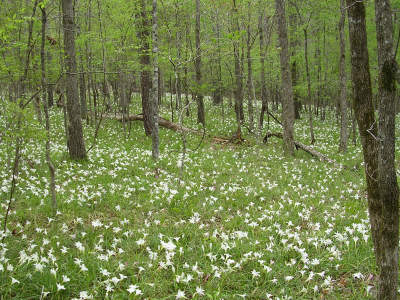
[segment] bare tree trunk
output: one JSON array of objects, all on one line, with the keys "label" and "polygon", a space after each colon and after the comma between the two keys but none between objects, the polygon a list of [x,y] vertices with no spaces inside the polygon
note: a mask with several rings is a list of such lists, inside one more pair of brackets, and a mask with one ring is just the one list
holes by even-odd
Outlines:
[{"label": "bare tree trunk", "polygon": [[249,123],[249,127],[250,131],[253,131],[254,127],[254,112],[253,101],[255,101],[255,99],[253,99],[253,86],[252,71],[251,50],[252,46],[251,35],[251,3],[249,0],[248,4],[247,35],[247,66],[248,76],[247,80],[248,100],[248,107]]},{"label": "bare tree trunk", "polygon": [[264,115],[267,110],[267,114],[268,113],[268,109],[267,94],[265,76],[265,56],[266,54],[264,36],[264,28],[263,24],[264,14],[262,13],[259,17],[259,23],[258,27],[259,31],[260,56],[260,62],[261,68],[260,73],[261,95],[262,105],[261,112],[259,118],[259,122],[258,129],[261,133],[263,126],[264,119]]},{"label": "bare tree trunk", "polygon": [[365,8],[364,3],[357,0],[346,0],[347,5],[349,25],[349,31],[352,67],[352,78],[354,90],[354,97],[353,106],[355,115],[357,120],[363,149],[367,186],[369,216],[371,227],[372,239],[374,246],[377,266],[381,262],[382,247],[379,230],[382,211],[382,204],[380,200],[378,176],[378,155],[377,128],[372,100],[372,91],[369,67],[369,58],[367,44],[367,38],[365,16]]},{"label": "bare tree trunk", "polygon": [[345,59],[345,34],[344,30],[345,24],[345,12],[346,14],[345,0],[340,0],[341,17],[339,24],[340,48],[340,62],[339,66],[340,80],[340,98],[339,103],[340,107],[341,125],[340,137],[339,152],[347,152],[348,137],[347,126],[348,121],[347,118],[347,81]]},{"label": "bare tree trunk", "polygon": [[196,21],[195,32],[196,50],[195,67],[197,87],[196,95],[197,107],[198,105],[197,123],[202,123],[205,127],[205,112],[203,96],[201,92],[202,76],[201,75],[201,56],[200,33],[200,0],[196,0]]},{"label": "bare tree trunk", "polygon": [[159,89],[158,91],[159,84],[158,79],[159,81],[158,56],[158,31],[157,8],[157,0],[153,0],[153,25],[152,29],[153,51],[153,63],[154,69],[152,87],[153,85],[151,98],[152,126],[152,153],[153,159],[158,160],[159,156],[159,145],[158,110],[158,99]]},{"label": "bare tree trunk", "polygon": [[285,7],[285,2],[282,0],[275,0],[277,17],[280,52],[280,58],[282,82],[282,90],[283,96],[282,103],[283,109],[282,113],[283,127],[284,150],[287,154],[294,155],[294,109],[293,94],[292,81],[289,62],[288,40]]},{"label": "bare tree trunk", "polygon": [[140,34],[141,47],[140,62],[142,66],[141,77],[141,87],[142,105],[142,109],[144,117],[144,127],[146,135],[150,137],[152,128],[151,114],[150,91],[152,87],[151,77],[150,70],[150,54],[149,56],[150,48],[149,40],[150,36],[150,27],[148,15],[147,4],[147,0],[141,0],[140,3],[141,24],[140,25]]},{"label": "bare tree trunk", "polygon": [[378,171],[379,175],[378,179],[380,191],[380,200],[382,204],[382,211],[381,222],[379,230],[382,248],[382,254],[379,263],[380,270],[378,294],[377,299],[382,300],[397,299],[398,275],[399,227],[399,194],[395,164],[395,145],[396,89],[395,76],[397,68],[397,64],[394,56],[393,37],[393,29],[392,12],[389,0],[375,0],[376,29],[377,33],[379,76],[378,103],[379,107],[378,152]]},{"label": "bare tree trunk", "polygon": [[309,117],[310,137],[311,141],[310,141],[312,145],[315,143],[315,139],[313,125],[313,119],[312,104],[311,83],[311,78],[309,69],[308,52],[308,32],[307,28],[304,28],[304,45],[305,61],[306,65],[307,85],[308,96],[309,108]]},{"label": "bare tree trunk", "polygon": [[[237,125],[238,126],[237,131],[238,133],[241,132],[241,124],[243,120],[241,115],[243,103],[243,88],[242,73],[242,69],[240,65],[240,56],[239,43],[240,45],[239,37],[235,37],[235,39],[233,42],[234,57],[236,86],[235,93],[235,109]],[[238,12],[236,4],[236,0],[233,0],[233,11],[234,25],[233,32],[239,32],[240,30],[239,23],[239,19]]]},{"label": "bare tree trunk", "polygon": [[47,16],[45,7],[41,7],[42,15],[42,21],[41,44],[41,78],[43,103],[45,119],[46,137],[46,145],[45,150],[46,161],[49,169],[50,179],[50,184],[49,188],[51,197],[51,203],[53,210],[54,215],[57,209],[56,192],[55,187],[55,168],[51,160],[50,155],[51,151],[50,146],[50,123],[48,109],[48,103],[46,97],[46,86],[47,88],[46,79],[46,72],[45,65],[46,67],[45,52],[46,30]]},{"label": "bare tree trunk", "polygon": [[66,66],[66,91],[67,101],[68,123],[68,131],[67,144],[70,156],[73,159],[81,159],[86,157],[86,153],[82,127],[78,88],[78,81],[75,48],[75,28],[73,6],[73,0],[62,0],[63,19],[64,39],[65,58]]}]

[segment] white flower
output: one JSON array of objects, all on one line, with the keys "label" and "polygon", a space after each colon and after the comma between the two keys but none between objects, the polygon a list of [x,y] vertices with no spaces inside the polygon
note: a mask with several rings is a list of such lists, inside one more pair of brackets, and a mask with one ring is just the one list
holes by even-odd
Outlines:
[{"label": "white flower", "polygon": [[204,294],[204,289],[202,287],[198,286],[197,288],[196,286],[196,292],[198,295],[203,296]]},{"label": "white flower", "polygon": [[137,239],[136,244],[139,246],[144,245],[146,241],[142,238],[138,240]]},{"label": "white flower", "polygon": [[19,284],[20,282],[20,281],[12,277],[11,278],[12,281],[11,284]]},{"label": "white flower", "polygon": [[289,281],[293,279],[293,276],[285,276],[285,281]]},{"label": "white flower", "polygon": [[64,275],[62,275],[63,282],[69,282],[70,280],[70,278],[68,276]]},{"label": "white flower", "polygon": [[77,241],[75,244],[76,248],[80,251],[82,252],[86,249],[85,248],[82,244],[81,242]]},{"label": "white flower", "polygon": [[259,277],[260,276],[260,272],[259,272],[255,270],[254,270],[250,273],[252,273],[253,278]]},{"label": "white flower", "polygon": [[167,243],[163,241],[161,241],[161,246],[166,250],[171,252],[175,250],[176,249],[176,245],[171,241],[167,242]]},{"label": "white flower", "polygon": [[92,221],[92,225],[94,228],[98,227],[102,227],[103,225],[99,219],[95,219],[97,220]]},{"label": "white flower", "polygon": [[64,285],[57,283],[57,291],[64,290],[65,290],[65,289]]},{"label": "white flower", "polygon": [[178,290],[178,292],[176,296],[176,299],[182,299],[187,298],[185,296],[185,292],[180,290]]},{"label": "white flower", "polygon": [[129,294],[135,293],[133,292],[137,292],[135,291],[139,289],[138,288],[137,285],[130,285],[128,289],[126,290],[130,293]]}]

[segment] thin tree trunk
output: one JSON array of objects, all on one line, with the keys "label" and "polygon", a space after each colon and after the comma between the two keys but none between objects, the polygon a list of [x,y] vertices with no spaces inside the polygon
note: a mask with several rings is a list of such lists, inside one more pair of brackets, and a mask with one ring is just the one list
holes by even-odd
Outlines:
[{"label": "thin tree trunk", "polygon": [[73,0],[62,0],[63,19],[64,37],[65,60],[66,66],[66,90],[67,102],[68,124],[68,133],[67,144],[70,156],[73,159],[81,159],[86,157],[86,153],[82,127],[78,88],[78,81],[75,50],[75,28],[73,6]]},{"label": "thin tree trunk", "polygon": [[340,62],[339,66],[340,80],[340,99],[339,103],[340,107],[341,125],[340,137],[339,152],[347,152],[348,135],[347,130],[347,79],[346,75],[345,54],[345,34],[344,30],[345,24],[345,12],[346,14],[345,0],[340,0],[341,17],[339,24],[340,48]]},{"label": "thin tree trunk", "polygon": [[282,90],[283,96],[282,103],[283,109],[282,113],[283,127],[284,150],[287,154],[294,155],[294,121],[295,117],[293,97],[292,81],[289,62],[290,58],[288,48],[288,42],[285,7],[285,2],[282,0],[275,0],[277,17],[280,52],[280,58],[282,82]]},{"label": "thin tree trunk", "polygon": [[260,56],[260,62],[261,68],[260,73],[261,95],[262,105],[261,112],[259,118],[259,122],[258,129],[260,133],[262,129],[264,121],[264,115],[266,111],[268,112],[267,92],[266,88],[265,75],[265,54],[266,56],[264,37],[264,28],[263,24],[264,14],[262,13],[259,17],[259,23],[258,27],[259,31]]},{"label": "thin tree trunk", "polygon": [[200,33],[200,0],[196,0],[196,22],[195,31],[196,53],[195,63],[196,81],[197,85],[196,98],[198,108],[197,123],[202,123],[205,127],[205,114],[204,101],[203,96],[201,90],[202,79],[201,70],[201,56]]},{"label": "thin tree trunk", "polygon": [[152,128],[151,121],[151,115],[150,92],[152,86],[150,70],[150,54],[149,56],[150,48],[149,40],[150,36],[150,26],[148,18],[147,4],[147,0],[140,0],[141,27],[140,34],[141,47],[140,62],[142,66],[141,77],[141,87],[142,105],[142,109],[144,117],[144,127],[146,135],[150,137]]},{"label": "thin tree trunk", "polygon": [[312,145],[315,143],[315,139],[313,125],[313,119],[312,104],[311,83],[311,78],[309,69],[308,52],[308,33],[307,28],[304,28],[304,44],[305,62],[306,66],[307,86],[308,95],[309,111],[309,117],[310,137],[310,141]]},{"label": "thin tree trunk", "polygon": [[153,25],[152,29],[153,51],[153,61],[154,71],[153,76],[151,101],[152,123],[152,153],[153,159],[158,160],[159,156],[159,145],[158,110],[158,99],[159,89],[158,91],[159,84],[158,79],[159,81],[158,58],[158,31],[157,8],[157,0],[153,0]]},{"label": "thin tree trunk", "polygon": [[[243,91],[242,70],[240,64],[239,36],[234,38],[233,45],[234,54],[235,74],[236,83],[235,96],[235,109],[237,125],[238,126],[237,131],[239,133],[241,132],[241,128],[242,118],[241,114],[243,101]],[[240,30],[239,23],[239,19],[238,12],[236,4],[236,0],[233,0],[233,11],[234,25],[233,32],[239,32]]]},{"label": "thin tree trunk", "polygon": [[253,99],[253,92],[252,71],[251,50],[252,44],[251,37],[251,30],[250,26],[251,18],[251,4],[249,0],[248,5],[248,11],[247,38],[247,66],[248,76],[247,80],[248,98],[248,107],[249,123],[249,127],[250,131],[253,131],[254,127],[254,112],[253,101],[256,99]]},{"label": "thin tree trunk", "polygon": [[44,112],[45,117],[46,139],[45,154],[50,176],[50,183],[49,190],[51,197],[51,203],[53,210],[54,215],[57,209],[56,192],[55,187],[55,168],[51,160],[50,153],[51,153],[50,144],[50,123],[48,109],[48,103],[46,97],[46,72],[45,65],[46,67],[45,52],[46,30],[47,16],[45,7],[41,7],[42,15],[41,50],[41,76],[42,92]]}]

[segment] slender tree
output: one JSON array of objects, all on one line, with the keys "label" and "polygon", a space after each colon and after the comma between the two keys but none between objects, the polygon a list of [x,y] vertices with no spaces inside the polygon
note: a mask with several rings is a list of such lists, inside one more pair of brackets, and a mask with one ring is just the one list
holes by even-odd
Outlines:
[{"label": "slender tree", "polygon": [[153,64],[154,70],[152,82],[151,106],[152,120],[152,155],[155,160],[158,160],[159,156],[159,141],[158,118],[158,99],[159,89],[158,91],[159,84],[158,80],[159,80],[158,54],[158,30],[157,7],[157,0],[153,0],[153,24],[152,31],[153,53]]},{"label": "slender tree", "polygon": [[344,30],[345,26],[345,21],[346,9],[345,0],[340,0],[340,5],[341,15],[339,23],[340,50],[339,76],[340,84],[340,98],[339,102],[340,108],[341,123],[340,138],[339,151],[343,152],[347,152],[348,134],[347,125],[348,121],[347,114],[347,81],[345,59],[345,34]]},{"label": "slender tree", "polygon": [[201,90],[202,79],[201,68],[201,55],[200,32],[200,0],[196,0],[196,19],[195,34],[196,54],[195,61],[196,83],[197,83],[196,100],[198,109],[197,118],[198,123],[205,125],[205,114],[204,101],[203,96]]},{"label": "slender tree", "polygon": [[141,89],[142,105],[142,109],[144,120],[144,127],[146,135],[150,137],[152,129],[151,114],[150,91],[152,87],[151,75],[150,68],[151,70],[150,51],[150,19],[148,13],[147,0],[140,0],[140,29],[139,34],[141,45],[140,62],[142,67],[141,76]]}]

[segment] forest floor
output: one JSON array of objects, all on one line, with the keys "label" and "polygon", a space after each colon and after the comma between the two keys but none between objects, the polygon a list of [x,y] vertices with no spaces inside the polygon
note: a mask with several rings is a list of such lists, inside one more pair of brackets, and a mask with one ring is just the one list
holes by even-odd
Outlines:
[{"label": "forest floor", "polygon": [[[160,128],[161,154],[159,162],[154,163],[151,157],[151,139],[145,136],[141,122],[132,122],[129,136],[118,121],[106,120],[102,123],[95,147],[89,152],[87,161],[75,162],[68,160],[61,110],[54,108],[51,114],[52,130],[52,158],[56,166],[58,213],[53,217],[48,191],[49,177],[44,155],[43,127],[37,123],[29,126],[31,133],[24,140],[20,174],[8,224],[8,233],[0,248],[0,299],[290,299],[368,299],[374,295],[375,271],[369,228],[361,147],[350,143],[348,154],[338,154],[339,128],[334,116],[329,114],[326,121],[315,120],[316,149],[347,168],[319,161],[299,150],[294,158],[283,156],[281,139],[271,138],[266,145],[244,132],[247,142],[241,145],[217,144],[206,138],[196,150],[202,136],[187,134],[187,151],[182,171],[182,142],[180,133]],[[9,139],[0,142],[0,221],[3,226],[11,182],[9,163],[13,158],[13,145]],[[207,105],[207,131],[217,136],[230,136],[236,129],[233,115],[226,116],[223,124],[220,108]],[[308,145],[308,119],[304,113],[302,120],[296,121],[296,139]],[[87,148],[93,142],[94,126],[84,125]],[[185,126],[197,129],[194,120],[196,113],[192,108],[192,117],[185,121]],[[271,121],[271,131],[279,133],[280,127]],[[170,120],[169,112],[164,108],[161,114]],[[0,114],[0,129],[7,122]]]}]

